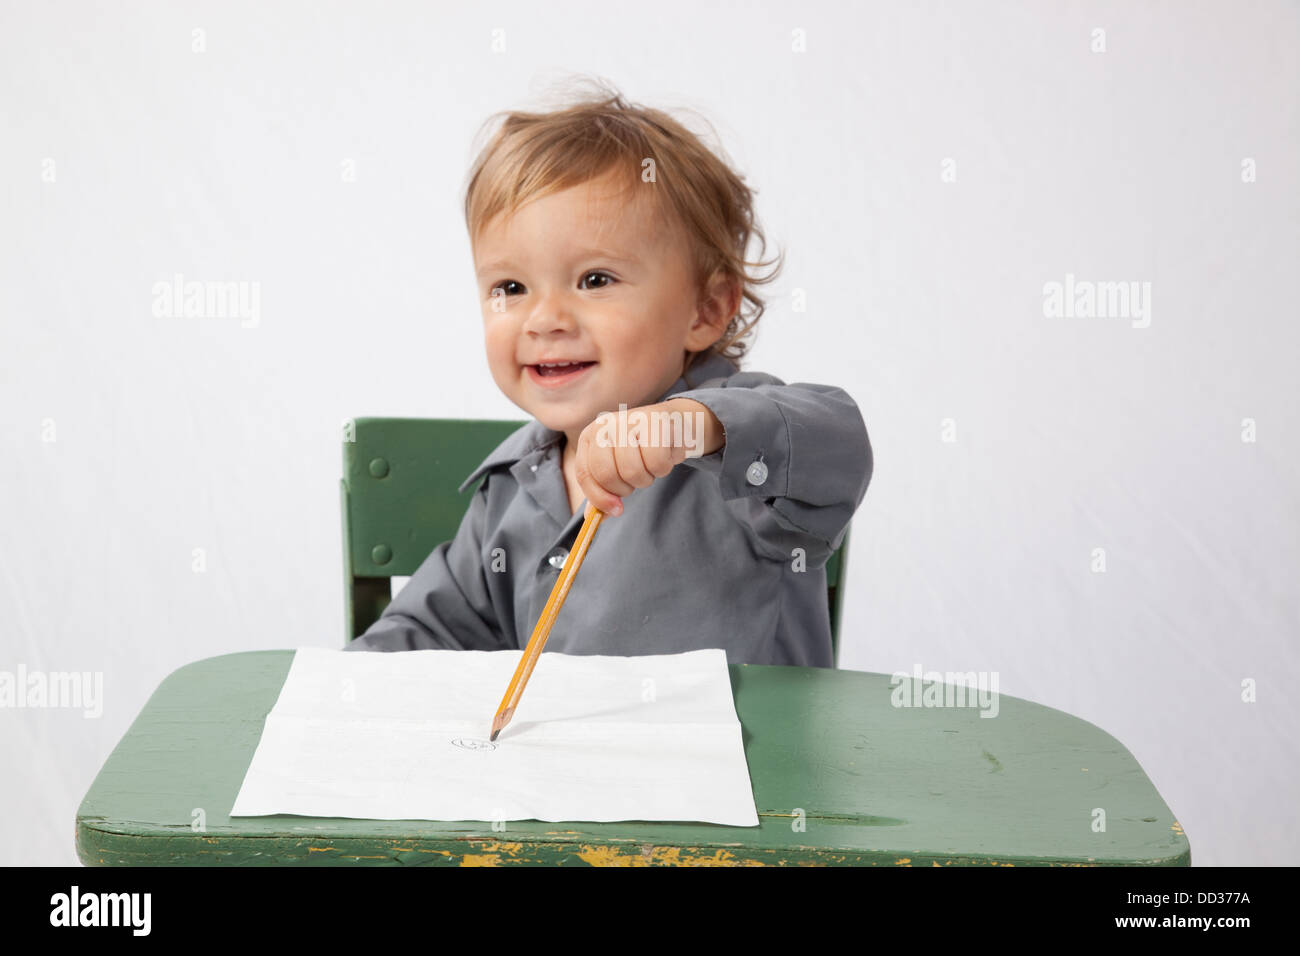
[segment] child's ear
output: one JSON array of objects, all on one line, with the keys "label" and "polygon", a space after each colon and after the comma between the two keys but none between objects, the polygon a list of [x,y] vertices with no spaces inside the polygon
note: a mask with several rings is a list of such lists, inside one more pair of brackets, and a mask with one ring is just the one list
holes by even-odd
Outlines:
[{"label": "child's ear", "polygon": [[738,313],[742,296],[740,284],[734,276],[719,270],[714,273],[702,289],[697,308],[697,315],[689,330],[686,345],[690,351],[702,351],[717,342],[724,334],[733,317]]}]

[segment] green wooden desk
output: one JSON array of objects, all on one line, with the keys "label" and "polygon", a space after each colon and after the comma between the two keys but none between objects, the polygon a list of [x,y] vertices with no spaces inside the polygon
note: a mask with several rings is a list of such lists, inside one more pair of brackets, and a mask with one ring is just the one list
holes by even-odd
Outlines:
[{"label": "green wooden desk", "polygon": [[[1053,709],[1001,694],[997,718],[981,718],[976,708],[895,708],[888,674],[742,665],[730,669],[761,826],[753,828],[655,822],[593,823],[507,822],[505,832],[494,832],[489,822],[376,821],[288,816],[230,819],[228,814],[289,668],[293,651],[234,653],[189,664],[165,679],[104,765],[78,810],[75,845],[86,865],[411,865],[491,865],[513,863],[620,865],[803,865],[814,864],[951,865],[1190,865],[1190,848],[1179,824],[1129,751],[1098,727]],[[1093,832],[1093,810],[1106,810],[1106,832]],[[803,810],[803,832],[793,826],[797,809]],[[192,828],[201,808],[206,830]]]}]

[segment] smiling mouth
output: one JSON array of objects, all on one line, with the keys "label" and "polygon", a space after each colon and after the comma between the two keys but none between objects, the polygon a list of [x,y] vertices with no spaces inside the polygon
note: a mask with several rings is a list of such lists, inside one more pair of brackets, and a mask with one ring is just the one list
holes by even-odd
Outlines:
[{"label": "smiling mouth", "polygon": [[575,362],[536,364],[527,366],[530,376],[535,381],[546,384],[559,384],[577,377],[583,372],[598,363],[591,361],[577,361]]}]

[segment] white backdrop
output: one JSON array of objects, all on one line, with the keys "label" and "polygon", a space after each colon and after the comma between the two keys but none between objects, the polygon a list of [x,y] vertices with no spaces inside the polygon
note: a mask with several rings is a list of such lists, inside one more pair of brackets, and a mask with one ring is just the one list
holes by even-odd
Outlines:
[{"label": "white backdrop", "polygon": [[[1196,864],[1296,862],[1300,479],[1295,273],[1300,251],[1297,8],[1293,3],[936,4],[462,3],[20,3],[0,2],[0,434],[0,668],[103,673],[102,715],[64,709],[0,709],[0,863],[74,864],[74,812],[96,773],[160,681],[184,663],[239,650],[342,645],[339,423],[355,415],[519,417],[488,374],[459,196],[479,123],[494,110],[530,105],[574,72],[605,77],[635,101],[702,112],[758,195],[760,220],[788,257],[747,367],[847,388],[861,406],[876,453],[876,474],[853,527],[841,667],[878,671],[996,671],[1001,689],[1093,721],[1131,749],[1187,831]],[[256,320],[155,316],[153,287],[173,278],[258,283]],[[1149,282],[1129,317],[1047,316],[1044,285]]]}]

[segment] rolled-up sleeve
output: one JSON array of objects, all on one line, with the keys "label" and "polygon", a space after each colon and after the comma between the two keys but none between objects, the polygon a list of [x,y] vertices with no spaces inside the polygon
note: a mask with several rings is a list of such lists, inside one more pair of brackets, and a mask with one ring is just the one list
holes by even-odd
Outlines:
[{"label": "rolled-up sleeve", "polygon": [[481,547],[486,511],[486,482],[476,491],[454,538],[437,546],[428,556],[375,622],[362,634],[346,645],[345,650],[366,651],[401,651],[427,649],[499,650],[507,648],[495,616],[486,580]]},{"label": "rolled-up sleeve", "polygon": [[710,408],[725,430],[723,447],[710,455],[687,459],[683,464],[716,475],[721,496],[736,517],[749,528],[756,553],[777,561],[790,561],[795,548],[803,548],[809,567],[821,567],[840,543],[851,518],[864,497],[873,472],[873,454],[863,417],[853,399],[839,387],[804,383],[786,384],[762,372],[740,372],[714,386],[683,390],[670,397],[692,399]]}]

